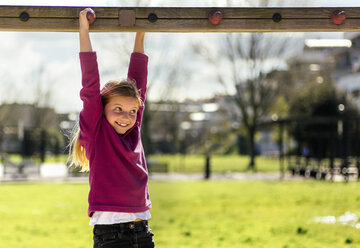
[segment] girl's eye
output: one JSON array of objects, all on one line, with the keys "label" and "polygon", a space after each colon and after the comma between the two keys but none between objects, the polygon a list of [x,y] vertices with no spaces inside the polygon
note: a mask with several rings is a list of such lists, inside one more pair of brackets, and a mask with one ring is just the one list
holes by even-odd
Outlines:
[{"label": "girl's eye", "polygon": [[130,113],[132,114],[136,114],[136,110],[131,110]]},{"label": "girl's eye", "polygon": [[120,111],[123,110],[119,107],[116,107],[115,109],[116,111]]}]

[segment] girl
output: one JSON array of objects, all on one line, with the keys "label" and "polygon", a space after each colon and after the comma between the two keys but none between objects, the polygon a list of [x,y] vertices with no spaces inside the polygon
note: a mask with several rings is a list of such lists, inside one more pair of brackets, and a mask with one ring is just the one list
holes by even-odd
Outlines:
[{"label": "girl", "polygon": [[148,57],[144,53],[144,33],[136,33],[134,50],[131,55],[128,73],[128,80],[122,81],[110,81],[100,90],[100,84],[96,53],[92,51],[89,33],[89,25],[86,15],[93,10],[87,8],[80,12],[79,19],[80,49],[80,60],[82,75],[82,88],[80,92],[80,96],[83,103],[83,108],[79,117],[79,129],[71,144],[71,163],[82,167],[83,171],[89,170],[89,181],[90,185],[88,214],[90,218],[90,225],[94,225],[93,234],[94,248],[101,247],[111,248],[116,247],[133,247],[146,248],[155,247],[150,229],[147,220],[151,218],[149,211],[151,205],[148,189],[148,175],[143,148],[140,137],[140,130],[146,90]]}]

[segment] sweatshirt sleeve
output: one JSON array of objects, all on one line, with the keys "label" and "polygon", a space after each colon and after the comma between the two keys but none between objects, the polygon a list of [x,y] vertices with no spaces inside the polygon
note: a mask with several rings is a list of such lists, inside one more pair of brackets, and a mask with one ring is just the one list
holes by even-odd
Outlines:
[{"label": "sweatshirt sleeve", "polygon": [[93,139],[95,135],[96,129],[100,122],[102,115],[103,110],[102,105],[100,91],[100,80],[98,68],[96,52],[82,52],[79,53],[82,76],[82,88],[80,92],[80,97],[83,102],[83,108],[80,113],[79,119],[80,133],[79,141],[82,146],[85,146],[86,143]]},{"label": "sweatshirt sleeve", "polygon": [[[148,56],[144,54],[140,53],[133,52],[130,57],[130,61],[128,71],[128,78],[134,80],[135,80],[138,90],[139,88],[140,97],[143,103],[145,103],[145,96],[147,88],[148,63]],[[141,127],[142,120],[144,108],[142,105],[139,109],[137,116],[137,127]]]},{"label": "sweatshirt sleeve", "polygon": [[140,92],[140,96],[143,102],[145,102],[145,97],[147,86],[148,66],[148,56],[144,54],[140,53],[133,52],[131,55],[130,60],[128,72],[128,78],[131,79],[135,80],[137,86]]}]

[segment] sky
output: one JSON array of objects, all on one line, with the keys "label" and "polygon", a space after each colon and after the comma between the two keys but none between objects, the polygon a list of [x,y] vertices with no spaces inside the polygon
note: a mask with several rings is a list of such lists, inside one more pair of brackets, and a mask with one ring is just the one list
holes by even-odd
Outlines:
[{"label": "sky", "polygon": [[[78,55],[79,49],[78,33],[12,32],[0,32],[0,63],[1,67],[0,74],[1,78],[0,89],[0,104],[4,102],[15,102],[29,103],[37,99],[40,104],[48,104],[59,112],[72,112],[81,110],[81,102],[79,98],[80,85],[81,81]],[[156,100],[162,98],[166,92],[164,88],[170,84],[173,92],[167,95],[167,99],[182,100],[189,98],[204,98],[225,92],[224,88],[217,81],[215,71],[201,56],[194,56],[190,49],[195,44],[204,44],[211,48],[215,48],[222,34],[201,34],[147,33],[145,44],[146,52],[149,57],[149,79],[153,85],[147,97],[151,100]],[[102,84],[112,78],[122,78],[126,76],[129,52],[133,45],[134,34],[118,33],[92,33],[91,37],[94,50],[98,52],[99,67]],[[75,4],[73,0],[54,0],[50,1],[38,0],[27,1],[23,0],[0,0],[0,5],[29,5],[64,6],[134,6],[137,1],[101,0],[97,1],[77,0]],[[164,0],[142,1],[151,7],[177,6],[182,7],[192,7],[225,6],[226,0],[205,0],[201,1],[187,0],[176,1]],[[310,7],[338,6],[340,1],[343,7],[349,6],[360,7],[360,1],[348,0],[326,0],[303,1]],[[315,37],[341,37],[342,33],[313,33],[304,35]],[[279,6],[289,6],[300,7],[305,5],[299,1],[280,1]],[[165,73],[158,74],[156,67],[160,66],[170,73],[176,73],[176,80]],[[241,1],[231,1],[232,6],[244,7],[249,6]]]}]

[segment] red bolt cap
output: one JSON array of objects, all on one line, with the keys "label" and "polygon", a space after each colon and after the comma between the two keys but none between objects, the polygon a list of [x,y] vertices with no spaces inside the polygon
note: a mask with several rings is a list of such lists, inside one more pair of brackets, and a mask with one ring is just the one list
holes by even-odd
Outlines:
[{"label": "red bolt cap", "polygon": [[214,11],[210,12],[210,13],[208,18],[211,23],[215,25],[219,24],[221,22],[223,15],[221,11]]},{"label": "red bolt cap", "polygon": [[343,23],[345,21],[346,17],[345,11],[336,10],[338,11],[334,11],[332,15],[332,20],[334,24],[339,25]]}]

